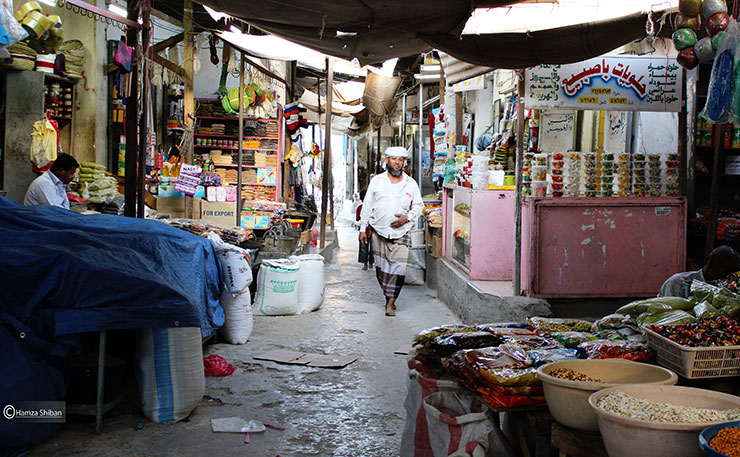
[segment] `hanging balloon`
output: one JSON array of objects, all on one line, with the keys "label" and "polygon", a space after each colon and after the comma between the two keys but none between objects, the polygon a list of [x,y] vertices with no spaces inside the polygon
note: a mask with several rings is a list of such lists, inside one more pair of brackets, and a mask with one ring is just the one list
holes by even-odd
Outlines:
[{"label": "hanging balloon", "polygon": [[699,60],[695,52],[693,47],[688,47],[678,52],[677,59],[678,63],[683,67],[689,70],[695,68],[699,64]]},{"label": "hanging balloon", "polygon": [[694,50],[696,55],[700,62],[704,62],[709,61],[713,59],[715,55],[715,51],[712,45],[711,40],[708,36],[698,40],[694,46]]},{"label": "hanging balloon", "polygon": [[703,0],[701,11],[703,18],[709,18],[719,13],[724,13],[728,12],[727,7],[725,0]]},{"label": "hanging balloon", "polygon": [[725,12],[721,12],[714,15],[707,19],[706,26],[707,31],[710,36],[714,36],[717,32],[723,31],[729,26],[730,20],[729,15]]},{"label": "hanging balloon", "polygon": [[701,8],[702,4],[702,0],[679,0],[679,11],[682,15],[689,16],[695,16],[699,15]]},{"label": "hanging balloon", "polygon": [[673,33],[672,39],[676,49],[680,51],[681,50],[689,47],[693,47],[697,41],[696,33],[692,29],[686,28],[681,29]]},{"label": "hanging balloon", "polygon": [[685,16],[681,14],[677,14],[674,24],[676,30],[684,28],[688,28],[698,32],[700,28],[701,20],[701,16]]},{"label": "hanging balloon", "polygon": [[722,44],[727,38],[728,36],[725,31],[721,31],[711,37],[711,42],[712,46],[715,51],[719,49]]}]

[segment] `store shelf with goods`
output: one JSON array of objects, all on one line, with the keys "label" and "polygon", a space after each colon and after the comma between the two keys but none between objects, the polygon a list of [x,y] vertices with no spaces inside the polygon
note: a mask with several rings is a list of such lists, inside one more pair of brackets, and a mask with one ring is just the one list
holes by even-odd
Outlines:
[{"label": "store shelf with goods", "polygon": [[[240,148],[236,147],[216,146],[210,145],[194,145],[194,147],[199,148],[204,148],[224,150],[231,150],[238,151]],[[276,152],[280,149],[276,148],[243,148],[242,151],[259,151]]]},{"label": "store shelf with goods", "polygon": [[[243,187],[244,186],[246,185],[251,186],[258,186],[275,187],[278,185],[276,184],[262,183],[246,182],[242,182]],[[225,184],[230,185],[237,185],[238,183],[236,182],[226,181]]]},{"label": "store shelf with goods", "polygon": [[[208,134],[197,133],[193,136],[197,138],[199,137],[202,138],[218,138],[239,139],[238,135],[230,135]],[[242,138],[245,140],[260,139],[278,139],[278,136],[243,136]]]},{"label": "store shelf with goods", "polygon": [[[265,169],[272,169],[277,168],[277,165],[273,166],[264,166],[248,165],[244,165],[243,163],[242,167],[244,168]],[[222,164],[214,163],[214,167],[218,168],[222,167],[231,168],[238,168],[238,164]]]},{"label": "store shelf with goods", "polygon": [[[196,118],[200,119],[209,120],[239,120],[238,116],[204,116],[196,115]],[[252,121],[273,122],[278,122],[280,119],[257,118],[247,117],[245,115],[244,120],[247,121]]]}]

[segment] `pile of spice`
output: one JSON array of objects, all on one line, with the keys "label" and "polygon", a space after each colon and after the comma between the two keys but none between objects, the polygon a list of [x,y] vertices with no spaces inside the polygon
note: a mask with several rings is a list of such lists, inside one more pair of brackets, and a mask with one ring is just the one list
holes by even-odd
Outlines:
[{"label": "pile of spice", "polygon": [[598,399],[597,406],[602,409],[628,418],[653,422],[670,423],[703,423],[731,421],[740,419],[740,408],[725,410],[719,410],[675,405],[664,403],[654,402],[633,396],[620,391],[614,391]]},{"label": "pile of spice", "polygon": [[588,376],[583,373],[570,369],[566,368],[557,368],[549,373],[550,376],[562,379],[576,381],[599,382],[605,382],[598,379],[592,378]]},{"label": "pile of spice", "polygon": [[702,347],[729,346],[740,345],[740,323],[735,319],[728,317],[721,317],[717,319],[704,319],[693,323],[680,325],[652,326],[649,328],[657,333],[679,344],[692,347]]},{"label": "pile of spice", "polygon": [[711,439],[709,443],[710,447],[716,451],[726,455],[729,457],[740,457],[740,428],[736,427],[730,427],[719,430],[715,437]]}]

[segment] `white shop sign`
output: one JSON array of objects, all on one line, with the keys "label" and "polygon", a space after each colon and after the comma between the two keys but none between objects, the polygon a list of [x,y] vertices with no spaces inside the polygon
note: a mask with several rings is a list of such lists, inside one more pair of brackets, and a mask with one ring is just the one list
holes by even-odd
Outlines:
[{"label": "white shop sign", "polygon": [[641,56],[604,56],[573,64],[557,65],[541,65],[526,70],[525,93],[525,107],[530,108],[572,108],[586,110],[649,111],[678,112],[682,109],[681,90],[683,82],[683,71],[674,58]]}]

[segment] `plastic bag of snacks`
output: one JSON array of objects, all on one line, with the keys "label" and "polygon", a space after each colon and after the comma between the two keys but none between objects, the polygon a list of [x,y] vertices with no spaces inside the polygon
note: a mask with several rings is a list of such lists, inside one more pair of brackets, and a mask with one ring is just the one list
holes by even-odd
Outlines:
[{"label": "plastic bag of snacks", "polygon": [[593,335],[589,333],[583,332],[554,332],[547,335],[547,336],[556,340],[560,343],[567,348],[578,346],[581,343],[588,341],[596,340],[597,338]]},{"label": "plastic bag of snacks", "polygon": [[[444,366],[448,374],[459,377],[468,387],[485,387],[494,385],[515,386],[539,384],[535,370],[532,374],[531,363],[525,353],[514,350],[502,350],[498,348],[484,348],[458,351],[445,361]],[[522,359],[513,357],[524,357]]]},{"label": "plastic bag of snacks", "polygon": [[420,345],[424,346],[428,344],[438,336],[452,333],[469,332],[476,331],[479,329],[475,326],[471,326],[459,324],[449,324],[451,325],[446,325],[434,327],[424,330],[415,335],[412,342],[416,345]]},{"label": "plastic bag of snacks", "polygon": [[649,362],[654,358],[655,354],[646,344],[629,341],[613,340],[597,340],[583,343],[579,346],[586,351],[589,359],[598,359],[619,358],[641,362]]},{"label": "plastic bag of snacks", "polygon": [[533,317],[528,319],[528,323],[535,329],[547,332],[582,331],[589,331],[592,324],[588,321],[576,319],[547,318],[545,317]]},{"label": "plastic bag of snacks", "polygon": [[552,338],[548,338],[537,335],[508,335],[504,337],[505,343],[519,346],[525,350],[544,349],[552,349],[561,348],[562,344]]},{"label": "plastic bag of snacks", "polygon": [[455,333],[438,336],[429,344],[429,348],[437,355],[441,357],[446,357],[460,350],[467,349],[473,349],[496,346],[502,343],[503,339],[499,336],[488,332],[476,331],[475,332]]},{"label": "plastic bag of snacks", "polygon": [[528,324],[523,322],[507,322],[505,323],[496,323],[482,324],[478,326],[479,330],[486,331],[490,329],[497,328],[505,328],[524,329],[528,329]]},{"label": "plastic bag of snacks", "polygon": [[545,350],[536,350],[528,351],[528,355],[534,366],[538,367],[544,364],[564,360],[568,360],[582,358],[586,358],[586,351],[579,347],[575,348],[564,348]]},{"label": "plastic bag of snacks", "polygon": [[616,310],[617,314],[627,315],[635,317],[647,312],[652,313],[650,314],[673,310],[689,310],[697,303],[692,303],[688,300],[680,297],[657,297],[644,300],[635,301],[623,306]]},{"label": "plastic bag of snacks", "polygon": [[693,310],[695,316],[700,319],[712,319],[720,316],[721,312],[716,308],[710,304],[706,302],[702,302],[694,307]]},{"label": "plastic bag of snacks", "polygon": [[631,328],[638,331],[639,329],[634,318],[628,315],[615,313],[606,316],[598,320],[592,324],[591,332],[598,332],[603,330],[612,329]]},{"label": "plastic bag of snacks", "polygon": [[693,323],[685,325],[667,326],[650,326],[651,330],[679,344],[694,347],[729,346],[740,345],[740,322],[732,318],[723,316],[713,320],[703,320]]},{"label": "plastic bag of snacks", "polygon": [[666,325],[687,324],[696,321],[695,317],[687,312],[682,310],[676,310],[670,311],[650,314],[649,312],[644,313],[637,317],[637,322],[640,327],[644,327],[648,325]]},{"label": "plastic bag of snacks", "polygon": [[535,395],[514,395],[503,393],[499,390],[501,387],[493,388],[488,388],[478,387],[477,391],[486,403],[495,408],[507,408],[531,406],[547,403],[543,394]]}]

